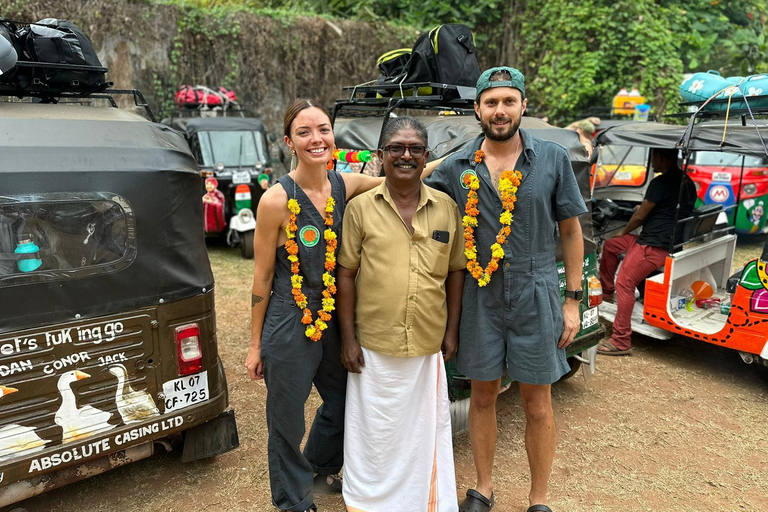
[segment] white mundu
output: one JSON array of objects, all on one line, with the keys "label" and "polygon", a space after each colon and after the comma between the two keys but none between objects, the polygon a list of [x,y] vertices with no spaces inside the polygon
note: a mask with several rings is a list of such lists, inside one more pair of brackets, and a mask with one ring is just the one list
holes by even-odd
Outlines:
[{"label": "white mundu", "polygon": [[442,353],[413,357],[396,357],[382,354],[362,347],[365,363],[360,374],[350,373],[348,377],[346,401],[343,496],[349,512],[458,512],[453,456],[449,404],[444,363]]}]

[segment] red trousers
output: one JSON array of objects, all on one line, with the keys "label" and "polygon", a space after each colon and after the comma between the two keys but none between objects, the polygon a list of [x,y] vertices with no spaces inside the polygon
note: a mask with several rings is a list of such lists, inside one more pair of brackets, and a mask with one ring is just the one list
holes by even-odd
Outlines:
[{"label": "red trousers", "polygon": [[[621,350],[628,350],[631,346],[631,317],[635,302],[634,289],[641,283],[656,269],[663,265],[668,254],[667,250],[663,248],[637,244],[637,235],[628,234],[623,236],[609,239],[604,243],[600,266],[600,280],[604,294],[615,294],[617,309],[611,341],[615,347]],[[621,252],[626,252],[618,277],[616,273],[619,263],[618,256]]]}]

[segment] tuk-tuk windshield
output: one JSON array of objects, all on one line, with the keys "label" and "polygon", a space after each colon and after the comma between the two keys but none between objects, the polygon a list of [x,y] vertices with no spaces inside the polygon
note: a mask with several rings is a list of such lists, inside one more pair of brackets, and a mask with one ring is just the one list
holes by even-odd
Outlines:
[{"label": "tuk-tuk windshield", "polygon": [[706,166],[725,167],[741,167],[743,158],[745,168],[758,167],[764,167],[768,166],[768,158],[764,157],[744,156],[737,154],[720,152],[698,151],[694,153],[694,164]]},{"label": "tuk-tuk windshield", "polygon": [[268,161],[266,155],[264,133],[257,131],[202,131],[197,133],[202,155],[202,165],[212,167],[219,163],[223,163],[227,167],[252,166],[259,162],[264,163]]},{"label": "tuk-tuk windshield", "polygon": [[599,152],[597,169],[595,179],[595,188],[602,188],[610,186],[641,187],[645,184],[647,176],[646,164],[648,156],[648,148],[637,146],[604,145],[600,147]]}]

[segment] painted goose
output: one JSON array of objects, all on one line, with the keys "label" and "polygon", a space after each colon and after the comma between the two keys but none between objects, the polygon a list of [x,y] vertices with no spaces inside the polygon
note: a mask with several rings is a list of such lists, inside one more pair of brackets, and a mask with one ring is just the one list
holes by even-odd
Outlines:
[{"label": "painted goose", "polygon": [[62,443],[73,442],[116,427],[108,423],[111,414],[88,405],[78,408],[76,403],[74,391],[70,385],[76,381],[91,377],[87,373],[77,370],[71,370],[61,375],[57,386],[63,402],[55,415],[55,423],[63,429]]},{"label": "painted goose", "polygon": [[[46,442],[34,433],[35,428],[15,424],[11,424],[0,428],[0,461],[8,460],[12,458],[26,456],[30,454],[44,449]],[[0,398],[18,391],[15,387],[0,386]]]},{"label": "painted goose", "polygon": [[124,423],[126,424],[138,422],[147,418],[160,415],[159,411],[150,394],[145,391],[137,391],[133,389],[128,381],[126,368],[122,365],[110,365],[109,370],[118,380],[115,399],[118,411],[121,416]]}]

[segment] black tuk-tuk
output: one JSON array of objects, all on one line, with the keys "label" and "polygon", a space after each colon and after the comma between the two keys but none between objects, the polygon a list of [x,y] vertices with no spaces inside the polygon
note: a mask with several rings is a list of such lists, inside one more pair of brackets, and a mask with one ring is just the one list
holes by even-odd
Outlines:
[{"label": "black tuk-tuk", "polygon": [[[54,99],[47,88],[42,100],[61,104],[0,101],[0,255],[0,487],[0,507],[153,454],[154,441],[185,433],[183,461],[221,454],[238,446],[234,414],[228,407],[227,383],[217,349],[213,280],[202,229],[201,177],[187,143],[176,131],[124,110],[81,105],[94,100],[94,95],[60,94]],[[0,85],[0,94],[34,96],[36,92]]]},{"label": "black tuk-tuk", "polygon": [[[482,132],[473,110],[474,88],[429,83],[408,85],[414,87],[413,96],[397,97],[400,89],[396,86],[359,86],[344,89],[352,92],[350,98],[338,101],[334,113],[334,133],[337,148],[375,151],[379,146],[384,124],[392,112],[401,109],[411,109],[426,126],[431,159],[439,159],[459,149],[476,138]],[[580,217],[584,240],[584,257],[582,283],[585,297],[580,305],[581,329],[566,352],[572,371],[563,378],[574,376],[584,362],[584,376],[594,374],[596,363],[596,346],[606,331],[598,320],[598,305],[603,296],[594,294],[597,277],[596,246],[592,238],[592,221],[590,212]],[[537,137],[556,142],[568,150],[573,169],[586,204],[590,206],[590,162],[576,132],[554,127],[536,118],[523,117],[521,127],[528,130]],[[452,361],[446,364],[451,404],[453,432],[458,432],[467,428],[470,387],[470,381],[456,371]],[[565,290],[565,273],[560,245],[558,244],[557,255],[561,297]],[[418,95],[419,86],[433,91],[430,96],[422,97]]]},{"label": "black tuk-tuk", "polygon": [[205,230],[207,236],[226,236],[229,246],[240,246],[243,257],[253,258],[253,235],[255,227],[255,211],[264,189],[258,179],[269,170],[270,161],[266,126],[260,118],[240,117],[235,114],[227,117],[177,117],[167,123],[184,134],[204,178],[214,177],[217,182],[217,187],[223,196],[223,222],[217,224],[206,219]]}]

